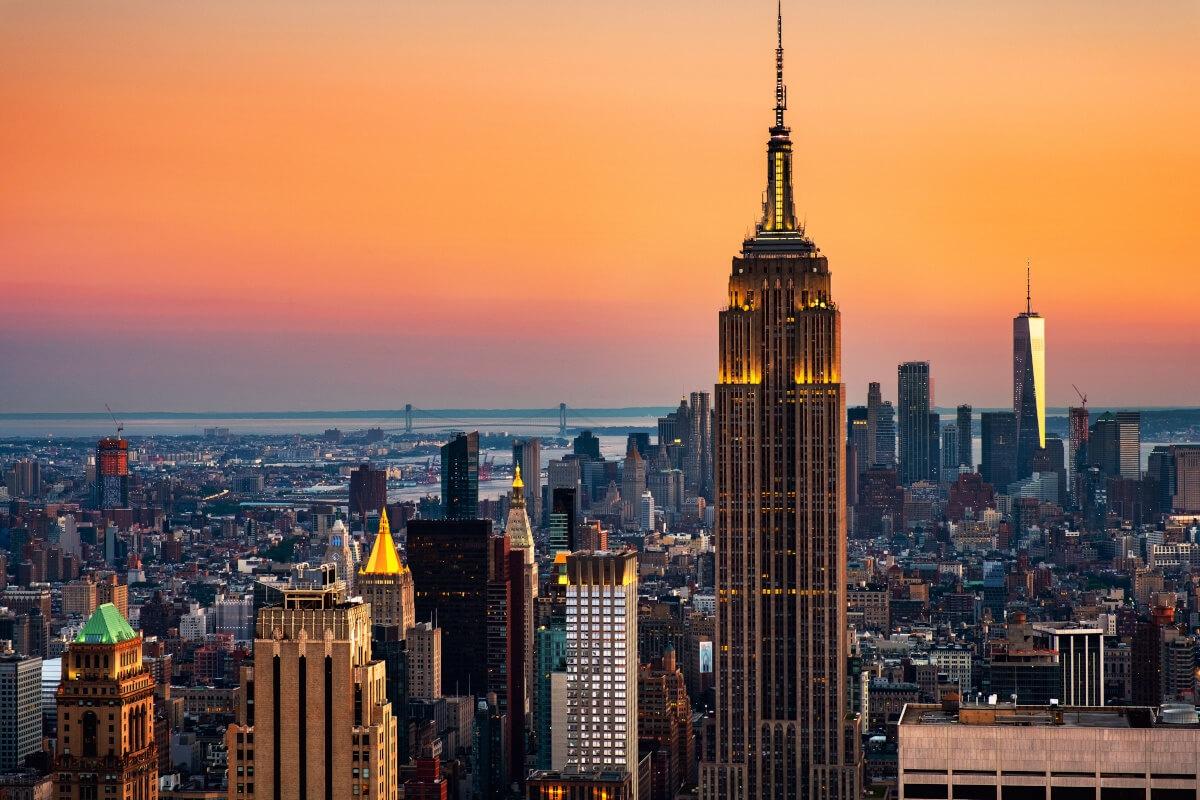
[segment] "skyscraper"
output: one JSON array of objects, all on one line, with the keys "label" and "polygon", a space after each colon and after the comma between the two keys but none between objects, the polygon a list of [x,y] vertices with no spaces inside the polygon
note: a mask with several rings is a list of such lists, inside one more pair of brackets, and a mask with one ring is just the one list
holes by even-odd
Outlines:
[{"label": "skyscraper", "polygon": [[551,511],[549,517],[549,534],[548,539],[550,554],[573,550],[577,525],[577,489],[562,487],[555,487],[551,499]]},{"label": "skyscraper", "polygon": [[475,431],[470,433],[457,433],[453,439],[441,447],[441,491],[445,519],[469,520],[478,518],[479,433]]},{"label": "skyscraper", "polygon": [[567,615],[568,763],[584,771],[601,772],[614,769],[631,775],[634,789],[632,796],[637,798],[638,748],[638,623],[637,557],[632,551],[618,552],[579,552],[567,556]]},{"label": "skyscraper", "polygon": [[1027,263],[1027,309],[1013,319],[1013,411],[1016,416],[1018,445],[1017,458],[1017,479],[1031,476],[1033,457],[1037,450],[1045,446],[1046,427],[1045,414],[1045,320],[1032,310],[1029,283],[1029,268]]},{"label": "skyscraper", "polygon": [[958,445],[958,465],[974,468],[973,451],[973,430],[972,407],[966,404],[957,406],[956,422]]},{"label": "skyscraper", "polygon": [[42,714],[41,695],[42,657],[13,654],[0,655],[0,773],[13,772],[23,767],[26,756],[40,751],[42,743]]},{"label": "skyscraper", "polygon": [[357,587],[363,598],[370,605],[373,624],[398,626],[401,639],[415,623],[414,587],[411,571],[400,559],[391,532],[385,506],[381,511],[379,527],[369,558],[358,574]]},{"label": "skyscraper", "polygon": [[282,606],[262,608],[258,613],[253,651],[253,671],[243,687],[254,718],[228,728],[226,738],[229,766],[228,798],[257,797],[273,800],[303,800],[317,796],[329,800],[396,800],[398,787],[395,761],[397,726],[387,694],[386,663],[373,657],[371,616],[366,604],[346,602],[337,583],[323,586],[296,586],[283,589]]},{"label": "skyscraper", "polygon": [[896,434],[895,409],[890,401],[885,401],[879,407],[877,418],[876,453],[876,462],[872,466],[888,467],[896,467]]},{"label": "skyscraper", "polygon": [[1087,449],[1089,433],[1089,413],[1085,405],[1084,407],[1069,407],[1068,417],[1069,439],[1068,465],[1071,476],[1071,491],[1076,503],[1079,503],[1082,493],[1082,483],[1081,476],[1087,465]]},{"label": "skyscraper", "polygon": [[995,487],[998,492],[1005,492],[1008,486],[1016,480],[1016,461],[1017,455],[1015,414],[1008,412],[983,412],[981,416],[981,427],[982,449],[980,467],[980,473],[985,481]]},{"label": "skyscraper", "polygon": [[129,464],[128,443],[123,437],[106,437],[99,440],[97,447],[96,460],[95,505],[99,509],[122,508],[128,507]]},{"label": "skyscraper", "polygon": [[419,621],[431,621],[442,629],[442,685],[444,690],[454,695],[483,694],[487,685],[487,588],[492,524],[487,520],[411,520],[408,524],[407,553],[414,584],[416,616]]},{"label": "skyscraper", "polygon": [[956,480],[960,464],[959,431],[957,423],[947,423],[941,427],[941,480],[951,482]]},{"label": "skyscraper", "polygon": [[930,367],[929,362],[906,362],[898,366],[898,410],[899,452],[899,480],[905,484],[934,478],[936,465],[931,462],[931,394]]},{"label": "skyscraper", "polygon": [[541,440],[535,437],[526,439],[514,439],[513,444],[513,468],[520,467],[525,487],[524,495],[526,499],[527,511],[530,520],[536,525],[541,525],[543,521],[542,504],[541,449]]},{"label": "skyscraper", "polygon": [[[537,722],[532,715],[532,699],[536,692],[535,681],[536,670],[535,653],[535,607],[539,591],[538,569],[534,551],[535,543],[526,509],[522,471],[517,467],[514,475],[510,504],[505,530],[511,549],[510,559],[512,586],[510,617],[514,642],[513,655],[513,705],[520,704],[512,713],[515,728],[518,723],[523,730],[526,720]],[[513,768],[523,780],[524,772],[522,761],[526,752],[519,737],[513,744]]]},{"label": "skyscraper", "polygon": [[867,451],[860,454],[861,470],[865,472],[867,468],[877,465],[877,446],[879,434],[879,414],[882,403],[880,382],[870,382],[868,387],[867,402]]},{"label": "skyscraper", "polygon": [[386,470],[372,468],[369,464],[362,464],[350,473],[348,510],[351,521],[356,517],[362,521],[365,531],[367,515],[383,507],[387,501]]},{"label": "skyscraper", "polygon": [[811,799],[858,798],[857,729],[848,719],[845,488],[845,400],[840,361],[840,316],[831,294],[828,261],[798,223],[793,202],[790,129],[785,125],[786,93],[783,80],[782,18],[777,52],[775,122],[768,142],[766,199],[761,222],[732,262],[727,308],[719,314],[719,360],[714,437],[717,590],[715,759],[702,767],[701,796],[710,800]]},{"label": "skyscraper", "polygon": [[133,630],[114,605],[99,605],[70,645],[62,661],[63,677],[56,694],[59,736],[56,769],[58,776],[58,797],[67,800],[98,800],[110,797],[155,799],[158,795],[158,756],[154,728],[154,678],[142,663],[142,636]]},{"label": "skyscraper", "polygon": [[1141,476],[1141,465],[1140,412],[1134,411],[1121,411],[1116,413],[1116,420],[1118,437],[1119,469],[1120,477],[1137,481]]}]

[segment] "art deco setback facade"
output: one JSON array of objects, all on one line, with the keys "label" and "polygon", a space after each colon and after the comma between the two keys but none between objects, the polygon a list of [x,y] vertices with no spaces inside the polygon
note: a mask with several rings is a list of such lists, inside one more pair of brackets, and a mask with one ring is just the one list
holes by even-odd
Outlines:
[{"label": "art deco setback facade", "polygon": [[720,312],[718,381],[715,391],[714,461],[716,517],[714,535],[717,567],[715,761],[702,765],[701,797],[710,799],[845,800],[858,797],[857,728],[847,709],[846,485],[844,472],[845,398],[840,371],[840,315],[832,296],[829,263],[797,221],[793,200],[790,128],[785,125],[786,91],[783,81],[782,23],[780,19],[775,118],[768,143],[766,200],[761,221],[732,262],[726,309]]}]

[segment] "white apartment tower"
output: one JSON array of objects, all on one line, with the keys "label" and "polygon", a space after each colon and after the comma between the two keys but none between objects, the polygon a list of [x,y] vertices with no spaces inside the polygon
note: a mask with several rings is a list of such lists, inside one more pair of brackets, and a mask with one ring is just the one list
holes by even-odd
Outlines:
[{"label": "white apartment tower", "polygon": [[567,556],[566,636],[567,644],[567,763],[581,771],[621,770],[630,774],[633,784],[631,796],[637,797],[638,736],[637,731],[637,671],[637,561],[635,552],[580,551]]}]

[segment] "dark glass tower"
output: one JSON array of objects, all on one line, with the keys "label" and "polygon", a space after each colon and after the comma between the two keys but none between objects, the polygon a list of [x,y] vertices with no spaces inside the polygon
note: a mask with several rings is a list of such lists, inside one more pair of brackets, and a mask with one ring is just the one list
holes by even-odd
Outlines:
[{"label": "dark glass tower", "polygon": [[466,433],[457,433],[453,439],[441,447],[441,492],[445,519],[463,520],[476,519],[478,515],[479,432]]},{"label": "dark glass tower", "polygon": [[701,797],[711,800],[857,799],[859,792],[857,721],[847,713],[846,485],[844,467],[846,410],[840,371],[840,315],[832,296],[828,262],[797,221],[793,201],[790,129],[785,125],[786,95],[783,79],[782,25],[780,20],[775,115],[767,150],[767,192],[761,221],[732,262],[726,309],[719,314],[719,366],[715,397],[714,456],[717,572],[715,757],[702,767]]},{"label": "dark glass tower", "polygon": [[898,366],[898,394],[899,476],[901,482],[906,484],[916,481],[936,479],[934,469],[936,465],[931,459],[930,443],[932,434],[930,366],[928,362],[907,362]]},{"label": "dark glass tower", "polygon": [[973,455],[973,430],[972,409],[970,405],[963,404],[957,407],[956,418],[956,423],[958,434],[958,465],[973,468],[974,464]]},{"label": "dark glass tower", "polygon": [[982,448],[980,472],[984,480],[995,487],[1000,492],[1005,492],[1008,486],[1016,480],[1017,462],[1017,425],[1015,413],[1007,412],[983,412],[981,416],[981,428]]},{"label": "dark glass tower", "polygon": [[416,619],[420,622],[432,621],[442,629],[442,647],[446,656],[442,661],[442,686],[448,695],[484,694],[488,685],[488,601],[491,522],[487,520],[412,520],[408,522],[407,555],[413,578]]},{"label": "dark glass tower", "polygon": [[1027,263],[1027,309],[1013,319],[1013,409],[1016,416],[1018,448],[1017,457],[1017,475],[1018,479],[1030,476],[1033,470],[1033,459],[1038,450],[1045,446],[1046,430],[1045,409],[1045,320],[1037,313],[1032,311],[1029,283],[1029,268]]}]

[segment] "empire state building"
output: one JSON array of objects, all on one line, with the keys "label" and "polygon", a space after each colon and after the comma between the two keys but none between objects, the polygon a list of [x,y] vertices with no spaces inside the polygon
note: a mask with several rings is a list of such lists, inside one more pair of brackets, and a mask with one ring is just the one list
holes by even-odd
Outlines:
[{"label": "empire state building", "polygon": [[796,220],[792,183],[792,144],[785,120],[787,96],[783,78],[782,18],[780,13],[775,114],[767,149],[767,189],[761,221],[732,262],[727,308],[719,313],[719,370],[715,393],[714,454],[717,576],[715,760],[702,766],[702,798],[745,800],[856,800],[859,795],[858,722],[848,709],[846,587],[845,402],[840,359],[840,315],[832,295],[828,261]]}]

